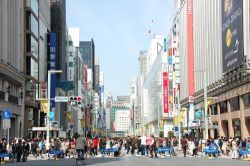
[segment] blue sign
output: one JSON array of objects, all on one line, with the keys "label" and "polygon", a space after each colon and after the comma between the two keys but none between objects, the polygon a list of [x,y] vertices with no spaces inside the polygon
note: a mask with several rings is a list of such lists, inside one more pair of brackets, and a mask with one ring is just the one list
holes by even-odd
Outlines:
[{"label": "blue sign", "polygon": [[164,52],[167,52],[167,42],[165,37],[164,40]]},{"label": "blue sign", "polygon": [[54,112],[50,112],[49,114],[49,118],[52,119],[53,119],[55,115],[54,116]]},{"label": "blue sign", "polygon": [[196,114],[196,118],[199,119],[204,118],[204,113],[201,109],[197,111]]},{"label": "blue sign", "polygon": [[4,109],[2,113],[2,118],[5,119],[10,119],[12,115],[12,113],[10,109]]},{"label": "blue sign", "polygon": [[168,56],[168,64],[171,65],[172,65],[172,56]]},{"label": "blue sign", "polygon": [[178,132],[178,127],[174,127],[174,131],[177,132]]},{"label": "blue sign", "polygon": [[[49,69],[52,70],[56,70],[56,33],[49,33],[48,36],[48,40],[49,38],[48,42],[49,58]],[[51,86],[50,90],[51,88],[50,96],[51,98],[55,98],[56,90],[56,74],[51,74],[51,83],[50,88]],[[51,102],[51,108],[55,108],[55,102],[53,99]]]}]

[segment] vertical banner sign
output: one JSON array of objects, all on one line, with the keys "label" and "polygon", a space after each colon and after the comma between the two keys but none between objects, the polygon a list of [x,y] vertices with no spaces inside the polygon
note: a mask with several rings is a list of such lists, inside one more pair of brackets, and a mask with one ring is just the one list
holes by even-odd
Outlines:
[{"label": "vertical banner sign", "polygon": [[167,42],[165,37],[164,40],[164,52],[167,52]]},{"label": "vertical banner sign", "polygon": [[188,86],[188,94],[189,96],[193,96],[194,92],[194,56],[193,39],[193,0],[187,0],[187,24],[188,44],[187,42],[188,50],[188,79],[189,77]]},{"label": "vertical banner sign", "polygon": [[[52,70],[56,70],[56,33],[49,33],[49,38],[48,36],[49,42],[49,69]],[[50,97],[53,98],[55,97],[56,89],[56,74],[51,74],[51,92],[48,93],[50,93]],[[51,100],[51,108],[55,108],[55,104],[54,100]]]},{"label": "vertical banner sign", "polygon": [[163,72],[163,100],[164,108],[163,106],[164,112],[164,113],[168,113],[168,73],[167,72]]},{"label": "vertical banner sign", "polygon": [[223,67],[223,72],[226,72],[242,64],[244,60],[243,36],[243,14],[242,16],[243,10],[243,0],[222,0],[222,45]]}]

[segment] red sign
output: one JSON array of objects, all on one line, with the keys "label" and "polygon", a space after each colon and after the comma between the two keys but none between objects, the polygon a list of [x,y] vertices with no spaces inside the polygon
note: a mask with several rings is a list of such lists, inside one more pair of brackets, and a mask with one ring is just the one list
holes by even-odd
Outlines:
[{"label": "red sign", "polygon": [[163,72],[163,101],[164,107],[163,105],[164,111],[164,113],[168,113],[168,73],[167,72]]},{"label": "red sign", "polygon": [[45,99],[47,98],[47,83],[45,82],[41,82],[40,85],[40,98]]},{"label": "red sign", "polygon": [[189,80],[188,85],[188,94],[189,96],[193,96],[194,92],[194,56],[193,39],[193,0],[187,0],[187,23],[188,45],[187,50],[188,48],[188,76]]}]

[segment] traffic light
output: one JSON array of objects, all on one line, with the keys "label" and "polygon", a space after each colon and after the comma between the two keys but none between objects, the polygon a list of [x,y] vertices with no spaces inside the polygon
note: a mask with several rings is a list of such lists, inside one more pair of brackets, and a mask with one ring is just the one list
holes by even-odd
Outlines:
[{"label": "traffic light", "polygon": [[70,102],[72,106],[79,106],[80,108],[81,104],[81,100],[82,100],[81,96],[70,96],[69,98],[69,102]]},{"label": "traffic light", "polygon": [[77,101],[77,105],[80,106],[81,106],[81,100],[82,100],[81,96],[78,96],[76,100]]}]

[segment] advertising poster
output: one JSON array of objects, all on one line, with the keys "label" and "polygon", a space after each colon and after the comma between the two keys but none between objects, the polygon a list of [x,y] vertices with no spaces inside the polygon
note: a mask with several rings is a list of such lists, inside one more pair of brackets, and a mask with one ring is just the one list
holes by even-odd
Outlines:
[{"label": "advertising poster", "polygon": [[163,72],[163,100],[164,104],[163,102],[164,105],[163,110],[164,112],[162,113],[168,113],[168,94],[169,96],[168,91],[168,72]]},{"label": "advertising poster", "polygon": [[222,45],[223,67],[223,72],[226,72],[242,64],[244,60],[244,55],[243,50],[244,52],[243,43],[243,15],[242,17],[243,9],[243,0],[222,0]]}]

